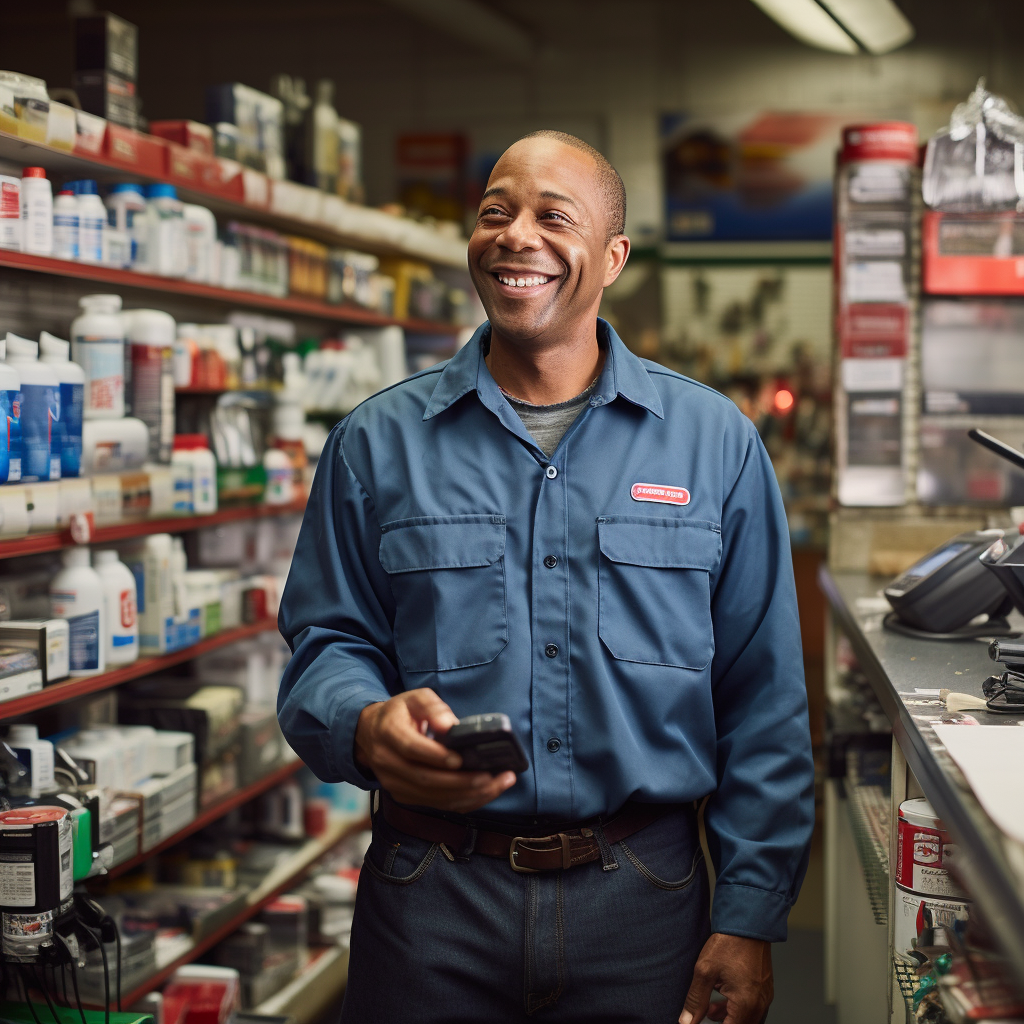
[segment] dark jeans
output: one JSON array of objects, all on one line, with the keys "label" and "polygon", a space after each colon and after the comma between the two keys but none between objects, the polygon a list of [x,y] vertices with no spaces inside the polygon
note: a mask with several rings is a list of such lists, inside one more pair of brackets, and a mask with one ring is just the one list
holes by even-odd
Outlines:
[{"label": "dark jeans", "polygon": [[464,862],[449,860],[439,846],[403,834],[375,814],[372,843],[361,871],[355,910],[348,984],[341,1017],[342,1024],[490,1024],[535,1021],[623,1024],[674,1024],[680,1014],[696,960],[709,933],[708,884],[693,810],[674,811],[624,841],[607,848],[605,859],[567,870],[526,875],[514,873],[506,861],[475,855]]}]

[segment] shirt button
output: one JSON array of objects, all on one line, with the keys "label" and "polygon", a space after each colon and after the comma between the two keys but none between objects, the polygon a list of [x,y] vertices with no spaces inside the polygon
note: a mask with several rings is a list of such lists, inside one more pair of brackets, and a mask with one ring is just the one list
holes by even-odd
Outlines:
[{"label": "shirt button", "polygon": [[558,646],[552,643],[545,646],[544,651],[545,655],[549,658],[553,658],[557,657],[559,651]]},{"label": "shirt button", "polygon": [[552,738],[547,741],[547,750],[553,753],[557,752],[560,748],[561,744],[559,738]]},{"label": "shirt button", "polygon": [[555,479],[558,474],[558,470],[552,465],[548,465],[546,469],[545,473],[548,479]]},{"label": "shirt button", "polygon": [[558,563],[558,558],[553,555],[549,555],[544,558],[543,562],[546,567],[550,569],[556,567]]}]

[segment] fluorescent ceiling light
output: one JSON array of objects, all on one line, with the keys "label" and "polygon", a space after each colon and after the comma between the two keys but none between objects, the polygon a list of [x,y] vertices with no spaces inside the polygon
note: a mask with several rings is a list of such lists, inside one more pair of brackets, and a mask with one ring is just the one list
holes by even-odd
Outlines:
[{"label": "fluorescent ceiling light", "polygon": [[915,36],[913,27],[892,0],[785,0],[752,0],[765,12],[795,37],[809,45],[839,53],[857,54],[861,47],[874,54],[883,54],[902,46]]},{"label": "fluorescent ceiling light", "polygon": [[892,0],[820,0],[831,13],[866,50],[873,54],[887,53],[909,42],[915,34],[913,26]]},{"label": "fluorescent ceiling light", "polygon": [[840,53],[855,54],[859,52],[857,44],[815,0],[752,0],[759,7],[792,35],[808,45]]}]

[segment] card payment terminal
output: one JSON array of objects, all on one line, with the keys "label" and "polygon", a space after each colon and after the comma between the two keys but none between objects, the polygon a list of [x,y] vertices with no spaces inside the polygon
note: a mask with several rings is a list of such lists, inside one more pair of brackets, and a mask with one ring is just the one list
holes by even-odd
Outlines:
[{"label": "card payment terminal", "polygon": [[[885,588],[883,592],[900,622],[928,634],[952,634],[980,615],[987,614],[992,618],[1004,615],[1013,607],[1006,590],[995,575],[980,561],[980,556],[1005,536],[1003,530],[994,529],[961,533],[926,555]],[[989,636],[998,631],[989,629]]]}]

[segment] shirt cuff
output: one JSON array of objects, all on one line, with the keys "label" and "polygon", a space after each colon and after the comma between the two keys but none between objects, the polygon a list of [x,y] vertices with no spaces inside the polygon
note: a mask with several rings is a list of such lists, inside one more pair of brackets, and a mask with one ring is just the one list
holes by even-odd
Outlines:
[{"label": "shirt cuff", "polygon": [[740,884],[717,883],[714,892],[711,928],[714,933],[728,934],[771,942],[781,942],[786,940],[788,915],[791,905],[787,898],[781,894]]},{"label": "shirt cuff", "polygon": [[362,690],[350,695],[336,710],[330,733],[330,740],[332,748],[332,758],[335,763],[336,774],[360,788],[369,790],[378,787],[378,782],[372,770],[360,764],[355,757],[355,736],[360,714],[368,706],[388,699],[371,690]]}]

